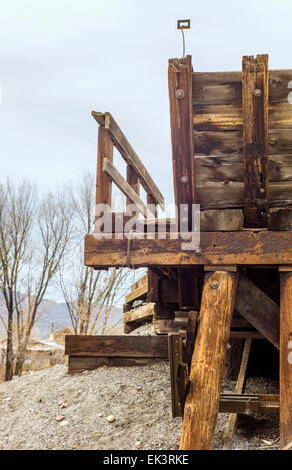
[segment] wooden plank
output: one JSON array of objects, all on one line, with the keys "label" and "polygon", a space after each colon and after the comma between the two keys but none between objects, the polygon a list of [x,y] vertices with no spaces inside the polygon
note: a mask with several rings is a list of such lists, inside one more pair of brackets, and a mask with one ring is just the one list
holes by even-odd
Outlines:
[{"label": "wooden plank", "polygon": [[[132,240],[131,245],[131,259],[134,267],[157,266],[211,265],[269,265],[292,264],[292,233],[280,231],[276,232],[260,231],[242,231],[238,232],[200,232],[200,251],[186,250],[181,249],[182,238],[177,233],[177,239],[171,239],[169,234],[165,234],[166,239],[150,239],[146,237]],[[85,237],[85,265],[90,266],[102,266],[106,267],[123,266],[127,258],[127,239],[105,239],[96,234],[90,234]]]},{"label": "wooden plank", "polygon": [[200,313],[200,321],[192,359],[189,380],[189,389],[185,404],[180,450],[206,450],[212,448],[219,405],[223,371],[236,293],[237,274],[219,271],[206,275],[203,289]]},{"label": "wooden plank", "polygon": [[192,70],[191,56],[181,59],[169,59],[168,76],[170,111],[171,134],[172,148],[173,176],[174,182],[175,203],[179,212],[181,204],[188,204],[188,220],[190,224],[189,229],[191,229],[192,213],[192,206],[196,201],[194,161],[192,157],[194,156],[193,146],[192,123]]},{"label": "wooden plank", "polygon": [[239,279],[238,288],[235,306],[237,312],[239,313],[255,328],[279,350],[279,338],[280,340],[279,328],[280,310],[278,305],[251,281],[246,276],[240,276]]},{"label": "wooden plank", "polygon": [[[210,105],[198,107],[193,112],[193,131],[240,131],[243,127],[243,120],[241,107],[233,105]],[[269,129],[275,131],[275,132],[280,129],[285,129],[287,132],[292,126],[292,115],[291,104],[287,103],[288,104],[269,106]]]},{"label": "wooden plank", "polygon": [[195,311],[190,311],[188,314],[188,318],[186,330],[186,347],[189,369],[190,367],[194,348],[195,340],[197,332],[197,322],[199,314]]},{"label": "wooden plank", "polygon": [[292,356],[291,350],[292,348],[292,272],[280,272],[281,280],[280,316],[280,445],[282,449],[292,442]]},{"label": "wooden plank", "polygon": [[164,198],[145,167],[123,133],[110,113],[101,113],[92,111],[92,115],[101,127],[103,127],[108,130],[116,147],[120,152],[125,161],[133,168],[140,180],[140,182],[146,192],[151,194],[157,203],[164,211]]},{"label": "wooden plank", "polygon": [[147,281],[125,296],[125,302],[127,303],[131,303],[135,301],[136,300],[146,299],[148,290],[148,281]]},{"label": "wooden plank", "polygon": [[[208,73],[200,72],[193,72],[192,76],[193,94],[193,106],[201,106],[213,104],[221,105],[234,104],[241,105],[242,93],[242,77],[241,72],[235,71],[237,72],[212,72]],[[289,84],[292,80],[292,70],[270,70],[269,75],[269,101],[272,106],[279,103],[283,104],[287,103],[289,90]]]},{"label": "wooden plank", "polygon": [[[98,128],[98,142],[97,165],[96,188],[96,205],[104,204],[111,207],[112,183],[109,177],[103,173],[103,162],[105,158],[112,162],[113,158],[113,146],[111,138],[109,133],[106,129]],[[95,222],[102,214],[96,214],[95,215]]]},{"label": "wooden plank", "polygon": [[[242,182],[235,182],[226,180],[218,182],[209,181],[208,186],[204,183],[199,182],[197,185],[197,202],[203,210],[235,208],[242,208],[244,203],[244,186]],[[283,181],[281,182],[273,182],[269,184],[270,204],[271,207],[283,207],[292,205],[292,185],[290,181]]]},{"label": "wooden plank", "polygon": [[149,209],[143,202],[132,188],[118,171],[107,158],[104,158],[103,163],[103,170],[108,176],[127,197],[132,203],[136,205],[137,212],[139,212],[146,218],[151,216],[151,214],[153,218],[154,216]]},{"label": "wooden plank", "polygon": [[[195,156],[195,166],[197,178],[201,184],[203,183],[207,184],[210,180],[219,182],[227,180],[235,182],[243,182],[244,178],[243,163],[241,154],[234,154],[230,155]],[[269,173],[269,183],[273,182],[277,183],[282,182],[292,181],[292,162],[291,155],[280,154],[271,156],[268,163]]]},{"label": "wooden plank", "polygon": [[148,273],[147,273],[142,276],[142,277],[132,284],[131,288],[131,292],[135,291],[135,290],[143,285],[148,283]]},{"label": "wooden plank", "polygon": [[[246,373],[251,346],[252,339],[246,339],[245,342],[240,368],[235,389],[235,394],[243,394],[246,380]],[[236,429],[238,418],[237,413],[231,413],[228,419],[227,427],[225,436],[224,440],[223,449],[229,449],[231,444],[232,439]]]},{"label": "wooden plank", "polygon": [[123,357],[105,357],[83,356],[69,356],[68,361],[68,374],[81,373],[87,371],[93,370],[103,366],[112,367],[126,367],[149,366],[161,362],[165,362],[167,358],[145,358]]},{"label": "wooden plank", "polygon": [[159,300],[159,296],[160,290],[159,292],[160,277],[155,271],[150,268],[148,268],[148,282],[147,301],[149,302],[153,302],[158,303],[160,299]]},{"label": "wooden plank", "polygon": [[268,59],[268,55],[259,55],[255,58],[252,56],[244,56],[242,62],[242,102],[243,124],[243,158],[244,180],[244,214],[246,227],[267,227],[268,223],[269,208],[268,167]]},{"label": "wooden plank", "polygon": [[178,287],[179,301],[180,309],[184,308],[190,310],[196,309],[200,309],[200,270],[193,268],[184,268],[178,267]]},{"label": "wooden plank", "polygon": [[84,356],[137,357],[168,357],[167,341],[163,337],[147,336],[133,336],[91,335],[67,335],[65,338],[65,355],[80,356]]},{"label": "wooden plank", "polygon": [[148,303],[141,306],[135,308],[125,313],[124,314],[123,319],[124,323],[133,322],[137,322],[142,323],[151,320],[155,312],[155,304],[153,303]]},{"label": "wooden plank", "polygon": [[[140,180],[135,171],[131,165],[127,165],[127,174],[126,179],[127,177],[127,182],[133,190],[139,197],[140,195]],[[132,204],[132,202],[131,198],[127,197],[126,200],[126,208],[127,206]],[[138,213],[134,212],[132,216],[138,216]],[[138,229],[137,225],[135,229]]]},{"label": "wooden plank", "polygon": [[[241,154],[243,149],[242,136],[242,129],[231,132],[206,130],[204,131],[194,131],[193,135],[195,154],[199,156],[205,156],[216,155],[214,156],[226,155]],[[284,129],[275,129],[269,128],[269,156],[278,155],[288,155],[292,153],[292,136],[291,132],[292,122],[290,128]]]}]

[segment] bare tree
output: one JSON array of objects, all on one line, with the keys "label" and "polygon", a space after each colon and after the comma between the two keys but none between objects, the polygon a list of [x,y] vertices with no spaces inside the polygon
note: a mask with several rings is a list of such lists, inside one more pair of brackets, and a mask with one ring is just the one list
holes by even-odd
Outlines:
[{"label": "bare tree", "polygon": [[[103,334],[106,330],[107,325],[114,303],[124,292],[123,286],[125,286],[129,273],[127,269],[111,269],[107,271],[96,271],[92,268],[84,266],[83,259],[83,253],[81,253],[79,248],[83,241],[84,236],[93,231],[95,195],[95,180],[94,175],[90,173],[86,173],[76,185],[70,185],[73,187],[72,198],[75,211],[76,222],[79,232],[77,254],[76,260],[70,259],[71,271],[69,274],[66,264],[60,277],[60,285],[69,313],[75,334],[93,334],[99,332]],[[75,266],[74,270],[71,266]]]},{"label": "bare tree", "polygon": [[3,294],[8,314],[7,327],[7,347],[5,380],[11,380],[13,375],[13,328],[15,328],[17,339],[17,348],[15,374],[21,374],[25,354],[32,330],[38,316],[43,298],[51,282],[58,270],[69,246],[71,234],[70,230],[72,222],[72,207],[64,189],[59,195],[54,196],[50,193],[44,196],[40,202],[37,194],[36,187],[27,182],[23,182],[17,185],[8,181],[5,185],[0,186],[0,272],[1,290]]}]

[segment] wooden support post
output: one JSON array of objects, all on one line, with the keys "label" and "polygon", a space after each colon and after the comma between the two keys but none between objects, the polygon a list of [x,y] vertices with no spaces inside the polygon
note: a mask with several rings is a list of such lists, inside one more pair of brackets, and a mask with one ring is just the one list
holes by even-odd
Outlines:
[{"label": "wooden support post", "polygon": [[[132,166],[128,164],[127,167],[127,173],[126,178],[127,182],[131,187],[137,194],[139,197],[140,193],[140,180]],[[132,201],[127,195],[126,200],[126,206],[131,205]],[[135,212],[130,215],[133,217],[137,217],[139,213]]]},{"label": "wooden support post", "polygon": [[178,279],[179,301],[180,309],[200,309],[200,280],[199,276],[200,272],[198,269],[192,268],[184,268],[178,267]]},{"label": "wooden support post", "polygon": [[281,272],[281,288],[280,311],[280,447],[283,449],[292,443],[292,351],[292,267],[291,265],[291,272]]},{"label": "wooden support post", "polygon": [[191,364],[189,391],[186,399],[180,447],[181,450],[204,450],[211,449],[213,445],[214,434],[219,405],[221,386],[228,340],[236,293],[237,274],[233,273],[217,271],[206,275],[203,289],[200,316],[200,321]]},{"label": "wooden support post", "polygon": [[158,303],[160,302],[159,291],[159,286],[160,280],[159,276],[155,271],[150,268],[148,268],[148,284],[147,301],[150,302]]},{"label": "wooden support post", "polygon": [[[242,394],[244,391],[246,379],[246,373],[250,351],[251,347],[252,339],[246,339],[242,356],[242,359],[235,390],[235,394]],[[224,441],[223,449],[227,450],[230,448],[231,442],[237,426],[238,416],[236,413],[231,413],[228,418],[227,429]]]},{"label": "wooden support post", "polygon": [[168,75],[169,91],[170,113],[173,167],[175,202],[179,212],[180,204],[188,204],[188,212],[189,230],[191,230],[191,218],[192,204],[195,203],[195,181],[193,141],[193,125],[192,121],[193,117],[192,102],[192,70],[191,56],[181,59],[169,59]]},{"label": "wooden support post", "polygon": [[[113,160],[113,145],[111,137],[109,133],[106,129],[100,127],[98,130],[98,143],[97,166],[96,193],[96,205],[101,204],[105,204],[111,207],[112,186],[112,182],[110,178],[103,172],[103,162],[106,157],[111,163]],[[96,216],[95,220],[97,220],[101,214]]]},{"label": "wooden support post", "polygon": [[244,56],[242,63],[242,101],[243,123],[243,151],[244,173],[244,207],[245,227],[254,228],[268,226],[269,208],[268,173],[268,61],[268,55],[259,55],[255,58],[252,56]]}]

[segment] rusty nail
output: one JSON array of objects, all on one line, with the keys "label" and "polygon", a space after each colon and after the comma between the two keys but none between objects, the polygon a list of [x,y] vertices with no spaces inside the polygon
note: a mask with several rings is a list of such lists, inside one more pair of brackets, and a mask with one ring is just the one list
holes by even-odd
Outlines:
[{"label": "rusty nail", "polygon": [[217,289],[219,286],[219,282],[215,280],[211,282],[211,288],[213,289]]},{"label": "rusty nail", "polygon": [[260,97],[262,95],[262,91],[260,89],[256,89],[253,91],[253,95],[256,97]]},{"label": "rusty nail", "polygon": [[177,89],[175,93],[176,98],[179,99],[183,99],[185,95],[185,93],[183,89]]}]

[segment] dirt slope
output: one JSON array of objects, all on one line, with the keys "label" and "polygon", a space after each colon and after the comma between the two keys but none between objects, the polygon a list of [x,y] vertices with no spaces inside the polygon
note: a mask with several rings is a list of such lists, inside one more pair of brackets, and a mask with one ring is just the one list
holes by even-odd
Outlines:
[{"label": "dirt slope", "polygon": [[[59,365],[47,370],[34,372],[0,385],[0,449],[178,449],[181,426],[181,418],[171,418],[169,372],[167,362],[154,365],[141,367],[111,368],[104,367],[97,370],[68,377],[66,365]],[[278,433],[278,420],[259,417],[242,417],[239,432],[235,437],[233,448],[238,449],[266,447],[276,449]],[[221,449],[227,415],[220,414],[218,420],[215,447]],[[275,384],[253,379],[250,383],[255,392],[257,387],[268,392],[274,391]],[[234,383],[225,381],[225,391],[232,391]],[[108,415],[113,415],[116,420],[110,424],[107,420]],[[272,444],[265,444],[264,439]]]}]

